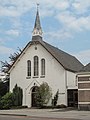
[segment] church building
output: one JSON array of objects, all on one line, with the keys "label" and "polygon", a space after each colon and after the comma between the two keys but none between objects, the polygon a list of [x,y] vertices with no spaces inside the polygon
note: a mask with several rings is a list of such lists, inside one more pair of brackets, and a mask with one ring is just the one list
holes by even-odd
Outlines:
[{"label": "church building", "polygon": [[32,40],[28,43],[12,66],[9,71],[10,77],[10,90],[11,92],[16,84],[22,88],[23,90],[23,105],[27,105],[29,107],[36,107],[35,101],[34,98],[35,92],[35,88],[39,86],[44,82],[47,82],[51,89],[52,93],[52,100],[58,90],[59,92],[57,105],[59,105],[63,104],[67,106],[77,106],[78,102],[78,86],[76,74],[83,66],[81,62],[79,61],[73,56],[51,45],[43,40],[42,32],[42,28],[40,22],[39,11],[37,8],[35,23],[32,36]]}]

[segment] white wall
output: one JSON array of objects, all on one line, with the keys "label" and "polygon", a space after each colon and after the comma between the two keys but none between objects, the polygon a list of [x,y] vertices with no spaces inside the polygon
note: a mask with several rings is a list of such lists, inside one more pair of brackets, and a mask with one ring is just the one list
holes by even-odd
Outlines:
[{"label": "white wall", "polygon": [[67,80],[67,88],[70,89],[77,89],[78,88],[77,85],[76,73],[75,73],[68,71],[66,72]]},{"label": "white wall", "polygon": [[[58,104],[63,104],[67,105],[67,94],[66,83],[69,87],[74,85],[73,78],[74,80],[74,74],[72,74],[69,72],[67,72],[67,75],[68,81],[66,82],[67,79],[65,77],[66,75],[65,70],[56,60],[44,47],[39,44],[37,45],[33,45],[29,47],[25,53],[17,63],[13,69],[12,70],[10,74],[10,90],[11,92],[17,82],[17,85],[21,87],[22,89],[23,87],[23,105],[28,105],[30,108],[31,104],[31,89],[34,85],[34,83],[39,86],[43,81],[48,83],[52,90],[53,96],[52,94],[52,98],[53,98],[59,88],[59,97]],[[37,55],[39,58],[39,77],[37,78],[33,78],[33,57]],[[45,78],[40,78],[41,74],[40,75],[41,68],[40,61],[43,57],[44,58],[46,62],[46,73]],[[30,68],[32,69],[31,78],[29,79],[25,78],[27,77],[27,60],[31,60],[32,67]],[[37,46],[37,50],[35,50],[35,46]]]}]

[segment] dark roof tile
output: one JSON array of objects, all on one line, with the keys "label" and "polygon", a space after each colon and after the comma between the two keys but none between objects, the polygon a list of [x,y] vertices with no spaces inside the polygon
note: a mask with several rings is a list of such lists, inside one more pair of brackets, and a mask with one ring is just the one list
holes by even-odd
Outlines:
[{"label": "dark roof tile", "polygon": [[81,69],[80,72],[90,72],[90,63],[89,63]]}]

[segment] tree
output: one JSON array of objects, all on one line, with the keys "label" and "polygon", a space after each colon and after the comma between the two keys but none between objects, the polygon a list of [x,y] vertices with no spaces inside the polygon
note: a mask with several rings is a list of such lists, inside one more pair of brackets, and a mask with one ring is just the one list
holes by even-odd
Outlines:
[{"label": "tree", "polygon": [[49,86],[46,82],[43,82],[37,90],[36,97],[36,102],[39,107],[42,107],[47,105],[52,95],[51,90]]},{"label": "tree", "polygon": [[12,100],[13,98],[12,99],[13,94],[9,92],[10,93],[6,93],[0,100],[0,109],[10,109],[13,104]]},{"label": "tree", "polygon": [[13,105],[16,106],[22,106],[22,104],[23,92],[21,88],[17,86],[17,83],[13,89]]},{"label": "tree", "polygon": [[0,95],[1,97],[4,96],[8,91],[9,93],[9,81],[0,81]]},{"label": "tree", "polygon": [[18,47],[18,51],[13,53],[14,54],[10,54],[10,58],[9,56],[10,62],[4,61],[6,62],[1,61],[1,67],[2,65],[1,71],[5,73],[8,73],[9,70],[13,64],[17,59],[21,53],[23,51],[19,48]]}]

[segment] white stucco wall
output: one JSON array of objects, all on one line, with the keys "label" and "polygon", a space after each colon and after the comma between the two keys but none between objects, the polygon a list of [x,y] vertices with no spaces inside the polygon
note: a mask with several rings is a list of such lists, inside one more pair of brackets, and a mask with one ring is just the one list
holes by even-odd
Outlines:
[{"label": "white stucco wall", "polygon": [[[31,88],[35,85],[39,86],[42,82],[47,82],[51,88],[53,93],[52,98],[56,93],[58,89],[59,91],[59,95],[58,104],[63,104],[67,105],[67,94],[66,83],[68,86],[69,87],[74,85],[74,79],[73,75],[69,72],[67,70],[67,78],[64,77],[66,77],[66,73],[65,70],[56,60],[44,47],[39,44],[35,45],[33,45],[28,48],[26,52],[25,51],[23,55],[16,64],[14,68],[11,70],[10,77],[10,90],[11,92],[15,85],[16,84],[22,88],[23,88],[23,105],[29,105],[27,106],[31,107]],[[33,72],[33,58],[34,56],[38,56],[39,58],[39,74],[38,78],[32,78],[34,77]],[[46,73],[45,78],[40,78],[41,74],[41,65],[40,65],[42,57],[43,59],[44,57],[46,64]],[[27,60],[31,60],[31,67],[32,71],[31,74],[31,78],[29,79],[27,79]],[[35,46],[37,46],[37,50],[35,50]]]},{"label": "white stucco wall", "polygon": [[78,83],[77,82],[76,73],[75,73],[68,71],[66,72],[67,80],[67,89],[78,89],[77,85]]}]

